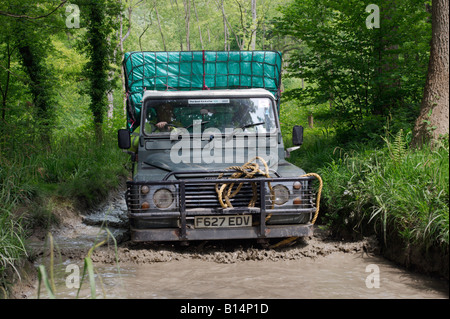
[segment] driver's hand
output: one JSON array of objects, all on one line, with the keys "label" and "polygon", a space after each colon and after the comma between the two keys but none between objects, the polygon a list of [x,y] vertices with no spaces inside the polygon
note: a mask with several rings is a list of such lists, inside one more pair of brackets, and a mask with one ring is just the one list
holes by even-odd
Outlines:
[{"label": "driver's hand", "polygon": [[159,122],[155,125],[160,129],[163,129],[168,123],[163,121],[164,122]]}]

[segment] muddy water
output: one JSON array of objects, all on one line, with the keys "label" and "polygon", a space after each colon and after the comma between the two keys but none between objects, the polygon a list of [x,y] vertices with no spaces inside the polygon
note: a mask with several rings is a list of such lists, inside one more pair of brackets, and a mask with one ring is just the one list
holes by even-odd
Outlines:
[{"label": "muddy water", "polygon": [[[98,298],[194,299],[251,298],[313,298],[317,299],[346,298],[409,298],[448,298],[448,286],[446,282],[409,272],[378,256],[366,253],[357,245],[341,245],[329,242],[323,243],[326,249],[320,247],[322,239],[311,238],[311,248],[308,244],[308,239],[296,245],[278,250],[270,250],[254,247],[249,242],[245,248],[238,244],[234,249],[228,243],[226,249],[217,246],[184,248],[177,246],[123,247],[119,245],[117,252],[114,248],[101,247],[92,253],[96,274],[96,293]],[[64,251],[64,246],[60,245],[62,252],[56,260],[55,273],[57,298],[75,298],[79,290],[71,286],[70,277],[74,273],[66,267],[76,265],[81,276],[83,267],[82,256],[87,255],[71,247]],[[91,298],[89,282],[86,278],[81,284],[79,298]],[[40,298],[47,298],[46,290],[42,288]],[[30,294],[28,298],[36,298],[36,290]]]},{"label": "muddy water", "polygon": [[[299,240],[288,247],[263,249],[255,241],[209,242],[194,242],[188,247],[167,243],[159,244],[139,245],[128,242],[121,223],[116,222],[109,228],[118,240],[117,248],[112,242],[95,249],[91,255],[95,268],[95,289],[97,298],[146,299],[230,299],[238,298],[254,299],[306,299],[361,298],[365,299],[382,298],[398,299],[409,298],[449,298],[447,281],[412,273],[377,255],[377,244],[374,238],[367,238],[358,242],[333,241],[325,233],[317,229],[313,237]],[[76,298],[78,291],[76,284],[83,272],[83,259],[94,244],[105,238],[106,232],[87,219],[83,222],[72,221],[69,227],[59,229],[52,234],[55,246],[54,273],[57,298]],[[48,240],[37,239],[31,244],[37,256],[36,265],[43,264],[49,269]],[[90,282],[86,277],[81,283],[78,298],[91,298]],[[33,289],[23,293],[24,298],[37,298],[37,280]],[[124,210],[123,204],[111,210],[119,214]],[[41,288],[40,298],[48,298],[45,288]],[[110,208],[108,218],[114,218]]]},{"label": "muddy water", "polygon": [[[411,274],[401,270],[380,258],[373,257],[363,258],[359,256],[336,253],[326,257],[292,261],[249,261],[230,264],[225,264],[196,260],[187,260],[138,265],[134,264],[121,265],[119,277],[116,267],[102,265],[97,270],[103,277],[105,296],[102,296],[102,290],[98,289],[99,297],[114,298],[126,298],[193,299],[198,298],[205,299],[256,298],[260,299],[285,298],[313,298],[317,299],[350,298],[449,298],[444,285],[424,277]],[[367,286],[366,281],[370,273],[366,271],[367,265],[377,265],[379,269],[379,288]],[[73,291],[62,286],[60,297],[73,295]],[[89,297],[91,292],[86,289],[79,295]]]}]

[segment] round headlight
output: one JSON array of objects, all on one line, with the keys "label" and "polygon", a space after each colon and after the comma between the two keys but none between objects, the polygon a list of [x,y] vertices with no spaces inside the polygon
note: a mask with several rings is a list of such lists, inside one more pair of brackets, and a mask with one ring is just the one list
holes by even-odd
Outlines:
[{"label": "round headlight", "polygon": [[149,193],[149,187],[147,185],[143,185],[141,188],[141,193],[144,194],[144,195]]},{"label": "round headlight", "polygon": [[296,181],[295,183],[294,181],[293,188],[297,190],[301,188],[301,183],[298,181]]},{"label": "round headlight", "polygon": [[273,187],[274,195],[274,203],[278,205],[282,205],[286,203],[288,201],[289,197],[289,191],[287,187],[283,185],[279,184],[280,185],[276,185]]},{"label": "round headlight", "polygon": [[155,205],[159,208],[167,208],[171,206],[174,200],[174,198],[173,193],[169,190],[164,188],[156,191],[153,196],[153,200]]}]

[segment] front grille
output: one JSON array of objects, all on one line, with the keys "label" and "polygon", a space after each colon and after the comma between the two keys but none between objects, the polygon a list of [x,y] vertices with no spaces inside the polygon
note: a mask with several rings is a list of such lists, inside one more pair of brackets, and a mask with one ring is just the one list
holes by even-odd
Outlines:
[{"label": "front grille", "polygon": [[[127,182],[127,186],[126,201],[130,212],[156,212],[164,212],[170,216],[170,212],[176,214],[184,209],[188,212],[193,212],[197,209],[209,210],[211,213],[222,209],[215,187],[216,183],[219,183],[219,188],[225,182],[229,183],[226,178],[218,180],[191,177],[186,179],[179,179],[168,181],[154,182]],[[264,183],[265,195],[265,209],[269,212],[285,213],[304,212],[314,212],[316,205],[316,194],[312,187],[311,177],[304,177],[294,179],[286,178],[278,178],[270,180],[272,186],[285,182],[289,185],[295,180],[299,180],[302,185],[300,190],[294,190],[292,186],[288,187],[290,193],[286,203],[282,205],[274,205],[272,196],[269,187],[269,181],[262,179],[242,179],[234,183],[233,192],[237,188],[240,182],[244,183],[236,195],[229,200],[233,208],[241,208],[248,207],[254,195],[252,184],[256,185],[256,199],[255,208],[261,208],[260,183]],[[160,188],[165,188],[169,189],[173,192],[174,198],[173,204],[166,209],[158,209],[153,202],[153,192]],[[142,195],[141,189],[143,185],[147,185],[151,191],[146,195]],[[144,209],[142,205],[145,201],[150,206]],[[301,203],[294,204],[294,200],[301,198]],[[226,203],[224,197],[222,202]],[[184,185],[184,193],[182,190]]]},{"label": "front grille", "polygon": [[[185,185],[185,201],[186,209],[197,208],[209,208],[213,209],[221,207],[215,187],[215,184],[211,183],[190,182]],[[245,182],[242,187],[235,197],[231,198],[230,201],[233,207],[247,207],[254,196],[253,190],[250,182]],[[259,191],[257,187],[256,194],[257,198],[256,207],[259,207],[260,203],[259,196]],[[235,184],[233,190],[236,190],[237,184]]]}]

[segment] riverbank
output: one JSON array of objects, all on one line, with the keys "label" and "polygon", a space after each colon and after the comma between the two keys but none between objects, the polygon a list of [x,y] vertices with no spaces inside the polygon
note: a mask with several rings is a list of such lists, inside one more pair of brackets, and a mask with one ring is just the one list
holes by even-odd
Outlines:
[{"label": "riverbank", "polygon": [[427,249],[422,246],[407,244],[400,238],[396,238],[389,241],[385,247],[380,247],[381,255],[403,267],[411,271],[436,277],[444,280],[449,281],[449,252],[437,247],[430,247]]}]

